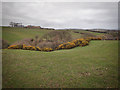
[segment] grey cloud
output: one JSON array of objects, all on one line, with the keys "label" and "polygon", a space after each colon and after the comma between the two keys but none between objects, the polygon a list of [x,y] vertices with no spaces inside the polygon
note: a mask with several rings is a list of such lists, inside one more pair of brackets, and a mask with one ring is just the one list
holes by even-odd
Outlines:
[{"label": "grey cloud", "polygon": [[118,20],[118,4],[114,2],[95,3],[89,2],[84,3],[80,2],[43,2],[31,3],[27,2],[21,3],[23,2],[18,3],[10,2],[4,2],[2,5],[3,13],[2,11],[3,21],[3,25],[8,25],[10,21],[21,22],[25,25],[30,24],[35,25],[39,25],[43,27],[63,28],[103,28],[116,29],[118,28],[117,24]]}]

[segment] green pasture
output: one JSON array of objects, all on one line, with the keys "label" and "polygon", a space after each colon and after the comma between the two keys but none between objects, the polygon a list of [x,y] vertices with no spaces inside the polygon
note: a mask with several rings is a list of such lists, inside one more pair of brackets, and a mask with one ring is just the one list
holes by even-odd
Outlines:
[{"label": "green pasture", "polygon": [[[118,41],[109,41],[103,40],[105,41],[91,41],[89,45],[84,47],[77,47],[72,49],[66,50],[59,50],[51,52],[34,51],[26,50],[13,50],[3,49],[2,52],[2,63],[3,69],[2,80],[3,88],[117,88],[118,86]],[[30,32],[32,33],[32,31],[23,31],[23,33],[19,30],[20,31],[16,31],[12,30],[15,32],[7,31],[3,31],[4,36],[7,33],[11,34],[8,37],[13,34],[17,35],[19,36],[15,38],[22,38],[27,35],[25,32]],[[23,37],[18,35],[23,34]],[[43,31],[44,34],[47,31]],[[9,39],[12,43],[15,39],[12,41]],[[32,34],[34,37],[35,33]],[[40,30],[36,31],[34,32],[40,32],[38,31]],[[6,38],[7,40],[7,35]]]},{"label": "green pasture", "polygon": [[27,38],[33,38],[37,35],[40,37],[46,33],[52,31],[52,30],[38,29],[33,29],[23,28],[19,28],[15,27],[17,28],[3,27],[2,30],[2,38],[7,41],[8,41],[9,44],[11,44],[19,40],[21,40]]}]

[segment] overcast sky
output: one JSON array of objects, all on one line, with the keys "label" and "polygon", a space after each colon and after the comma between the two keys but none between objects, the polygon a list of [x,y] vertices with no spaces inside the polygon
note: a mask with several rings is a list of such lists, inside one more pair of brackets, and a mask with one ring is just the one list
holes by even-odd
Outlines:
[{"label": "overcast sky", "polygon": [[10,20],[11,21],[16,22],[20,22],[24,24],[22,25],[34,25],[44,27],[57,28],[55,29],[62,28],[78,28],[87,29],[85,28],[91,29],[95,28],[112,29],[118,29],[118,3],[116,2],[94,2],[38,2],[34,3],[30,2],[2,2],[2,25],[9,25]]}]

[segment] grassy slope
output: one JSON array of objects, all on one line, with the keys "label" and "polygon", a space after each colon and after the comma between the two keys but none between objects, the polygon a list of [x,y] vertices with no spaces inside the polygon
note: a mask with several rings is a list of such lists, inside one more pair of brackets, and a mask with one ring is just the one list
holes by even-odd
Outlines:
[{"label": "grassy slope", "polygon": [[103,35],[105,33],[99,33],[87,31],[81,30],[73,30],[81,33],[90,33],[94,35]]},{"label": "grassy slope", "polygon": [[2,35],[3,39],[8,41],[9,43],[10,44],[15,42],[16,41],[21,40],[25,38],[33,38],[37,35],[41,36],[40,37],[46,33],[52,31],[52,30],[38,29],[33,29],[19,28],[13,28],[7,27],[3,27]]},{"label": "grassy slope", "polygon": [[[83,34],[79,34],[82,33],[89,33],[95,35],[95,36],[100,35],[104,35],[104,33],[99,33],[87,31],[81,30],[69,30],[74,40],[75,39],[76,39],[84,37],[84,35]],[[75,33],[74,32],[74,31],[81,32],[79,33]]]},{"label": "grassy slope", "polygon": [[78,33],[76,33],[70,32],[73,40],[74,39],[82,38],[82,35]]},{"label": "grassy slope", "polygon": [[108,87],[117,87],[117,78],[118,72],[117,68],[118,60],[118,42],[116,41],[91,41],[89,46],[83,47],[78,47],[73,49],[67,50],[61,50],[50,52],[31,51],[23,50],[3,50],[3,87],[32,87],[36,88],[43,87],[80,87],[78,88],[90,87],[88,88],[95,87],[99,88]]}]

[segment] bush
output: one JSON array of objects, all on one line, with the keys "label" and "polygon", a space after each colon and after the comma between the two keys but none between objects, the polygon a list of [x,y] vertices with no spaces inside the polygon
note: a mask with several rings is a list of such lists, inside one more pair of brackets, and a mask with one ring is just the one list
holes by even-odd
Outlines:
[{"label": "bush", "polygon": [[23,49],[26,50],[37,50],[37,48],[33,46],[26,46],[24,43],[23,45]]},{"label": "bush", "polygon": [[35,48],[38,50],[36,51],[41,51],[43,50],[39,47]]},{"label": "bush", "polygon": [[12,45],[7,48],[9,49],[22,49],[23,47],[23,45]]},{"label": "bush", "polygon": [[79,46],[85,46],[89,44],[89,39],[85,39],[81,38],[83,39],[78,39],[74,40],[71,42],[64,43],[59,45],[56,49],[56,50],[63,49],[69,49]]},{"label": "bush", "polygon": [[31,46],[27,46],[24,44],[22,45],[12,45],[7,48],[10,49],[17,49],[30,50],[40,51],[44,51],[49,52],[54,50],[51,48],[43,48]]},{"label": "bush", "polygon": [[7,41],[2,39],[0,39],[0,49],[3,49],[8,48],[9,45]]},{"label": "bush", "polygon": [[37,47],[42,48],[50,48],[54,49],[61,43],[56,42],[52,42],[45,41],[41,42],[37,45]]},{"label": "bush", "polygon": [[43,48],[40,50],[48,52],[53,51],[53,49],[51,48]]},{"label": "bush", "polygon": [[48,33],[43,36],[42,38],[46,40],[56,41],[63,42],[67,42],[72,40],[71,34],[67,31],[52,31]]},{"label": "bush", "polygon": [[27,46],[33,46],[34,44],[33,43],[34,39],[30,38],[25,38],[25,39],[18,41],[12,44],[13,45],[21,45],[25,44]]}]

